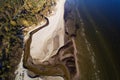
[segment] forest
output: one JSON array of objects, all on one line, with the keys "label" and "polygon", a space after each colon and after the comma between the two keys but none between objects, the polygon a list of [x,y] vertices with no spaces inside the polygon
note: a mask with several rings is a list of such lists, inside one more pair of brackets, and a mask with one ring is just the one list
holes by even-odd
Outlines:
[{"label": "forest", "polygon": [[30,26],[39,24],[43,19],[44,17],[42,16],[46,16],[50,14],[52,10],[52,9],[56,4],[56,0],[1,0],[0,3],[0,80],[13,80],[15,76],[14,72],[15,72],[16,69],[18,64],[19,64],[24,47],[24,37],[26,34],[28,32],[23,29],[28,28],[30,27]]}]

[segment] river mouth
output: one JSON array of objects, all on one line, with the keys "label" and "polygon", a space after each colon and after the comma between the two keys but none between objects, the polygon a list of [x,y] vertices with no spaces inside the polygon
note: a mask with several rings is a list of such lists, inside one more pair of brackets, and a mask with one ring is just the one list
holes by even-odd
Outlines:
[{"label": "river mouth", "polygon": [[[48,62],[44,62],[44,64],[40,64],[38,65],[34,64],[34,66],[38,66],[38,67],[42,66],[42,67],[43,71],[45,69],[43,67],[48,66],[51,64],[57,64],[57,65],[53,65],[51,68],[56,75],[53,75],[52,77],[54,76],[54,79],[59,80],[55,77],[57,74],[60,78],[60,80],[64,80],[62,77],[63,77],[71,75],[70,76],[72,80],[111,80],[116,79],[114,80],[119,80],[119,56],[116,55],[120,53],[119,52],[119,27],[117,26],[112,28],[113,24],[111,21],[111,24],[105,22],[100,19],[104,17],[102,17],[100,18],[101,15],[96,15],[98,7],[95,7],[96,4],[90,3],[85,0],[86,4],[82,4],[85,2],[83,0],[79,1],[80,0],[76,0],[76,3],[78,3],[78,7],[77,11],[75,7],[74,9],[72,4],[71,6],[72,0],[66,0],[70,3],[66,4],[64,17],[65,23],[65,31],[64,46],[61,47],[58,51],[57,55],[55,55],[50,58]],[[38,70],[38,72],[33,70],[37,70],[31,67],[33,64],[34,63],[30,56],[29,55],[28,62],[29,64],[32,71],[33,72],[28,71],[28,75],[33,79],[37,79],[35,77],[41,76],[40,75],[40,74],[44,76],[43,73],[39,73],[39,71],[40,69],[36,69]],[[87,5],[88,13],[90,10],[90,12],[94,18],[93,20],[95,20],[95,24],[91,23],[93,22],[91,17],[90,14],[86,13],[85,5]],[[77,51],[77,57],[73,54],[75,51],[76,49]],[[114,26],[118,24],[118,21],[117,19],[117,22],[114,21],[112,22],[115,22]],[[99,1],[94,1],[98,4]],[[62,66],[61,65],[62,63],[66,68]],[[72,45],[74,44],[75,41],[76,46]],[[78,60],[76,64],[76,61],[76,57]],[[59,64],[60,68],[58,68],[58,62]],[[111,33],[115,31],[115,34],[113,33],[114,34]],[[65,72],[68,75],[64,75]],[[47,80],[47,77],[45,77],[45,80]],[[70,79],[67,77],[66,77],[67,79],[68,80]],[[54,46],[58,46],[58,43],[57,45]],[[60,59],[61,63],[59,62]],[[113,47],[110,46],[114,45],[113,46]],[[55,70],[56,68],[57,72]],[[35,72],[37,73],[32,73]],[[69,74],[70,73],[71,73],[73,74]],[[72,40],[73,38],[73,42]],[[62,67],[62,71],[61,69]],[[76,76],[77,74],[77,78]]]}]

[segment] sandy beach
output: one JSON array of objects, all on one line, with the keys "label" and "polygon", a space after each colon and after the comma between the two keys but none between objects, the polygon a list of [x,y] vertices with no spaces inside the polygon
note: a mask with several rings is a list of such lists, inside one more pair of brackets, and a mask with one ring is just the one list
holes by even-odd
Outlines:
[{"label": "sandy beach", "polygon": [[[52,16],[47,17],[49,20],[49,25],[35,33],[32,38],[31,48],[30,50],[30,54],[33,59],[35,63],[39,63],[40,61],[40,63],[44,61],[49,59],[50,56],[51,58],[51,56],[56,54],[57,50],[62,46],[64,45],[64,21],[63,17],[64,13],[64,6],[65,0],[58,0],[57,3],[56,8],[55,6],[56,10]],[[54,38],[57,38],[58,41],[56,42],[58,43],[54,42]],[[55,49],[54,44],[59,44]],[[36,27],[41,27],[39,26],[38,26]],[[56,37],[57,36],[59,37]]]}]

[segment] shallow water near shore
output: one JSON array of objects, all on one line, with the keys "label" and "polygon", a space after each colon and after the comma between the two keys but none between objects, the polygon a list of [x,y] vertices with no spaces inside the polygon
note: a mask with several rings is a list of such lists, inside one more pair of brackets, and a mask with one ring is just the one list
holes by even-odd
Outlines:
[{"label": "shallow water near shore", "polygon": [[[78,7],[79,13],[82,18],[84,26],[84,34],[86,38],[87,42],[87,44],[88,45],[85,47],[81,45],[85,45],[82,41],[81,33],[79,30],[78,35],[77,43],[79,43],[78,48],[79,51],[81,52],[79,56],[80,62],[81,75],[82,79],[80,80],[119,80],[120,78],[120,64],[119,60],[120,56],[120,50],[119,52],[120,46],[119,42],[120,40],[120,20],[120,8],[120,1],[118,0],[80,0],[76,0],[76,3]],[[87,50],[86,47],[88,46],[92,54],[93,52],[93,56],[87,54],[90,54],[90,52],[85,52]],[[94,64],[91,63],[90,60],[93,60]],[[97,70],[93,71],[93,70],[95,66]],[[83,51],[84,51],[83,53],[85,54],[82,54],[82,50]],[[93,57],[90,59],[88,58]]]}]

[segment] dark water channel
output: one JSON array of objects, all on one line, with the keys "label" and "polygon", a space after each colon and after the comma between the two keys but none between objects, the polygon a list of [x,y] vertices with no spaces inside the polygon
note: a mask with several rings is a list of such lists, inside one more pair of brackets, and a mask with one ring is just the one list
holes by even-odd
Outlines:
[{"label": "dark water channel", "polygon": [[120,80],[120,60],[119,62],[120,54],[120,0],[76,0],[76,4],[78,8],[79,13],[82,19],[80,30],[78,30],[77,36],[76,40],[77,46],[79,53],[78,58],[79,56],[79,61],[81,76],[81,80]]}]

